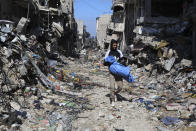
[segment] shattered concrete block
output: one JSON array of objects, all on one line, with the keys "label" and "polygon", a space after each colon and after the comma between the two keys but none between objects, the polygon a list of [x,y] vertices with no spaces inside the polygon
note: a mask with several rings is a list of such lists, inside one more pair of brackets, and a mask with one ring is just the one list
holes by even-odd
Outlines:
[{"label": "shattered concrete block", "polygon": [[17,33],[22,33],[25,29],[26,25],[27,27],[28,19],[23,17],[22,17],[19,22],[16,28]]},{"label": "shattered concrete block", "polygon": [[60,124],[58,124],[58,128],[57,126],[56,131],[64,131],[64,127]]},{"label": "shattered concrete block", "polygon": [[195,104],[191,104],[191,106],[190,104],[188,108],[190,112],[193,112],[196,107],[196,105]]},{"label": "shattered concrete block", "polygon": [[46,45],[46,49],[50,54],[52,49],[51,48],[51,43],[47,42],[45,43]]},{"label": "shattered concrete block", "polygon": [[53,31],[56,32],[59,37],[61,37],[63,33],[64,29],[63,30],[63,26],[62,26],[58,23],[53,22],[52,25]]},{"label": "shattered concrete block", "polygon": [[22,66],[19,66],[18,70],[22,76],[25,76],[27,74],[27,70],[25,66],[24,65],[20,65]]},{"label": "shattered concrete block", "polygon": [[182,109],[183,107],[178,103],[173,103],[166,105],[166,109],[169,111],[173,111]]},{"label": "shattered concrete block", "polygon": [[196,99],[192,98],[189,98],[187,104],[186,102],[187,106],[188,106],[192,104],[196,104]]},{"label": "shattered concrete block", "polygon": [[11,42],[13,43],[18,42],[19,38],[17,37],[15,37]]},{"label": "shattered concrete block", "polygon": [[21,108],[19,104],[15,102],[10,102],[11,107],[18,111],[21,109],[19,108]]},{"label": "shattered concrete block", "polygon": [[161,127],[160,127],[161,126],[157,127],[157,130],[160,131],[172,131],[168,129],[167,128]]},{"label": "shattered concrete block", "polygon": [[2,52],[3,55],[7,57],[6,58],[10,57],[12,54],[12,50],[5,47],[3,47]]},{"label": "shattered concrete block", "polygon": [[13,30],[12,29],[9,24],[5,24],[7,25],[1,28],[2,33],[3,32],[5,33],[9,33]]},{"label": "shattered concrete block", "polygon": [[[163,57],[166,58],[167,57],[168,49],[169,48],[164,48],[163,51]],[[160,51],[159,49],[158,51]]]},{"label": "shattered concrete block", "polygon": [[6,40],[6,36],[0,36],[0,38],[1,42],[5,42]]},{"label": "shattered concrete block", "polygon": [[20,130],[23,131],[34,131],[29,127],[27,127],[27,126],[23,124],[22,126],[21,124]]},{"label": "shattered concrete block", "polygon": [[191,127],[196,127],[196,122],[192,122],[188,125]]},{"label": "shattered concrete block", "polygon": [[192,65],[192,61],[186,59],[182,59],[181,62],[182,67],[183,66],[190,67]]},{"label": "shattered concrete block", "polygon": [[168,60],[165,62],[165,67],[164,65],[165,70],[170,71],[172,67],[173,66],[175,61],[175,57],[172,57],[172,58]]},{"label": "shattered concrete block", "polygon": [[163,57],[166,58],[167,58],[171,59],[174,53],[175,52],[171,49],[168,50],[168,48],[164,48],[164,49]]},{"label": "shattered concrete block", "polygon": [[20,35],[20,39],[23,41],[27,41],[27,39],[25,35]]},{"label": "shattered concrete block", "polygon": [[190,117],[191,113],[187,110],[180,110],[180,117],[186,119],[188,119]]},{"label": "shattered concrete block", "polygon": [[169,49],[169,51],[167,55],[167,56],[169,59],[173,56],[174,52],[172,49]]},{"label": "shattered concrete block", "polygon": [[147,64],[149,65],[145,66],[145,69],[148,71],[152,70],[152,65],[151,64]]}]

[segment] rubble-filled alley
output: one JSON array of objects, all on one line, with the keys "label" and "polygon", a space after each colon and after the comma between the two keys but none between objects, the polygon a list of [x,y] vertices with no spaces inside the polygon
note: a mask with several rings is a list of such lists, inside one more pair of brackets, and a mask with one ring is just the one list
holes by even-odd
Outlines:
[{"label": "rubble-filled alley", "polygon": [[[101,15],[96,20],[96,38],[91,36],[84,21],[75,19],[74,12],[74,0],[0,0],[0,7],[0,105],[0,130],[5,131],[196,131],[196,54],[196,33],[196,0],[115,0],[111,1],[113,13]],[[113,91],[123,83],[122,90],[117,93]],[[115,96],[113,100],[113,92]]]}]

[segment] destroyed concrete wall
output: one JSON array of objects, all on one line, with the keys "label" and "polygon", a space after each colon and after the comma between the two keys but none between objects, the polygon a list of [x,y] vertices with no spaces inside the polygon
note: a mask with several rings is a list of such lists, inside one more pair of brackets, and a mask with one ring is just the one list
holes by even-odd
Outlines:
[{"label": "destroyed concrete wall", "polygon": [[[150,17],[156,17],[160,16],[169,17],[180,17],[180,16],[183,12],[183,2],[178,0],[172,0],[174,1],[166,0],[137,0],[139,1],[135,1],[134,5],[134,9],[136,22],[137,24],[144,23],[144,21]],[[176,6],[175,7],[175,8],[172,7]]]},{"label": "destroyed concrete wall", "polygon": [[74,14],[74,9],[73,2],[75,1],[71,0],[60,0],[62,5],[62,7],[61,7],[63,12],[66,13],[70,14]]},{"label": "destroyed concrete wall", "polygon": [[102,15],[96,19],[96,34],[98,45],[101,49],[104,49],[106,43],[108,43],[107,31],[107,28],[111,20],[111,15],[109,14],[106,14]]},{"label": "destroyed concrete wall", "polygon": [[82,20],[77,20],[77,30],[79,35],[83,36],[84,32],[84,24]]},{"label": "destroyed concrete wall", "polygon": [[119,44],[119,48],[123,51],[125,51],[127,47],[128,44],[129,46],[132,42],[133,37],[132,39],[133,33],[132,31],[134,27],[135,22],[134,19],[134,1],[132,0],[113,0],[113,4],[112,9],[113,10],[112,19],[110,24],[108,28],[109,28],[110,35],[111,34],[117,36],[116,40],[117,40]]},{"label": "destroyed concrete wall", "polygon": [[[194,4],[192,0],[184,1],[180,1],[176,0],[172,1],[166,0],[150,0],[146,1],[141,0],[137,1],[136,1],[135,5],[134,16],[136,22],[137,23],[135,24],[140,26],[138,32],[140,35],[147,36],[151,36],[155,37],[151,40],[156,39],[166,39],[171,42],[170,37],[173,37],[173,39],[179,35],[180,34],[182,38],[183,36],[183,41],[184,42],[180,41],[174,43],[187,43],[184,45],[188,46],[191,43],[189,39],[188,41],[186,38],[187,37],[193,41],[192,48],[192,53],[193,65],[195,62],[195,45],[194,34],[195,36],[194,29],[194,21],[192,15],[193,14],[194,14],[192,7],[193,9]],[[151,41],[147,41],[143,43],[151,43],[151,45],[155,46],[157,41]],[[185,57],[185,55],[181,55],[179,54],[184,54],[182,53],[178,53],[181,57]],[[184,48],[184,53],[185,52],[189,52],[185,50],[188,48]],[[137,39],[141,36],[137,35],[136,37]],[[190,56],[190,52],[185,54]],[[156,42],[153,45],[152,42]],[[186,57],[189,58],[190,60],[190,57]],[[193,28],[190,27],[192,26]]]},{"label": "destroyed concrete wall", "polygon": [[125,3],[129,0],[113,0],[112,3],[113,1],[113,5],[121,3]]},{"label": "destroyed concrete wall", "polygon": [[[187,13],[189,7],[193,6],[193,1],[183,1],[176,0],[172,1],[168,0],[136,0],[138,1],[130,0],[113,0],[113,7],[112,5],[113,12],[112,19],[110,24],[108,27],[110,34],[117,36],[117,40],[119,41],[121,50],[124,51],[128,48],[126,47],[130,45],[133,43],[133,39],[135,38],[135,34],[133,32],[134,28],[138,25],[141,25],[141,27],[147,27],[150,32],[146,32],[146,35],[152,34],[153,31],[155,36],[160,34],[160,32],[165,32],[161,37],[166,37],[185,31],[189,24],[181,23],[180,22],[181,17]],[[155,30],[157,29],[153,29],[149,26],[151,26],[156,24],[159,26],[161,25],[163,28],[156,31]],[[140,27],[140,32],[146,30],[145,28],[144,30]],[[187,6],[184,5],[187,2]],[[163,31],[164,28],[167,31]],[[179,26],[176,25],[178,22]],[[174,4],[176,8],[172,8],[174,7]]]},{"label": "destroyed concrete wall", "polygon": [[84,24],[82,20],[77,20],[77,32],[78,36],[77,45],[77,49],[79,49],[79,50],[83,48],[84,47],[85,37],[85,29]]},{"label": "destroyed concrete wall", "polygon": [[125,43],[125,38],[124,34],[125,28],[125,1],[123,0],[113,0],[113,4],[112,8],[113,12],[111,19],[111,22],[108,27],[108,31],[110,35],[115,36],[115,38],[111,38],[117,40],[119,44],[119,48],[122,50],[123,50]]},{"label": "destroyed concrete wall", "polygon": [[[0,12],[1,18],[8,19],[6,20],[11,20],[17,23],[21,18],[22,17],[29,19],[28,22],[27,26],[27,31],[29,31],[25,33],[35,34],[37,38],[38,37],[41,37],[40,42],[44,43],[43,44],[47,41],[51,44],[55,43],[59,46],[63,47],[66,50],[64,50],[67,55],[71,53],[72,53],[73,47],[73,42],[75,41],[77,33],[76,23],[74,18],[73,9],[74,11],[73,4],[73,0],[50,0],[46,1],[42,0],[1,0],[0,3]],[[52,40],[56,39],[55,42]]]}]

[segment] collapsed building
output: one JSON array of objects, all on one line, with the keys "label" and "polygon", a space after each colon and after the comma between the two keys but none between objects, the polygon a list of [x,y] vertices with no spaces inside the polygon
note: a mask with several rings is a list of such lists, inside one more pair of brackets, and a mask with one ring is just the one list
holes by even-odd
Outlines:
[{"label": "collapsed building", "polygon": [[77,49],[80,50],[84,47],[85,42],[85,38],[86,36],[85,35],[86,31],[86,27],[83,22],[82,20],[77,20],[77,32],[78,36],[77,45]]},{"label": "collapsed building", "polygon": [[[44,114],[49,110],[54,111],[46,106],[45,110],[41,106],[40,100],[46,90],[50,91],[51,95],[56,93],[62,98],[59,94],[68,89],[65,85],[61,85],[64,89],[60,87],[60,83],[66,84],[63,73],[68,74],[65,70],[65,64],[71,57],[67,58],[63,55],[71,55],[74,47],[74,42],[76,39],[77,32],[76,27],[76,23],[73,14],[73,0],[0,0],[0,72],[0,98],[1,130],[8,130],[8,128],[13,128],[10,130],[32,130],[27,126],[32,127],[31,125],[25,125],[25,121],[28,122],[27,114],[36,114],[34,109],[42,110],[43,114],[48,118],[48,123],[50,120],[49,115]],[[71,121],[66,118],[67,122],[66,129],[71,131]],[[49,124],[48,127],[44,127],[45,130],[57,130],[50,127],[53,126]],[[43,130],[35,126],[33,130]],[[27,101],[31,101],[33,102],[29,105]],[[33,103],[38,103],[35,108]],[[34,94],[30,94],[32,90],[34,90]],[[20,113],[24,113],[22,117],[20,117]],[[66,68],[70,70],[70,66]],[[76,99],[75,95],[72,99]],[[70,117],[73,116],[73,111]],[[27,91],[29,95],[26,95]],[[17,107],[12,105],[18,105]],[[27,109],[32,109],[31,111]],[[52,116],[50,115],[53,120]]]},{"label": "collapsed building", "polygon": [[[113,39],[117,40],[120,45],[120,49],[123,50],[125,50],[126,46],[127,43],[131,43],[130,42],[129,40],[132,33],[131,31],[133,28],[133,18],[134,18],[132,13],[133,7],[130,6],[131,1],[119,0],[113,0],[113,5],[112,7],[113,13],[112,15],[110,24],[108,26],[107,34]],[[130,28],[127,28],[128,27]]]},{"label": "collapsed building", "polygon": [[[193,64],[195,64],[196,51],[195,46],[195,10],[195,0],[186,0],[182,1],[176,0],[171,1],[167,0],[113,0],[113,7],[112,5],[113,12],[111,22],[108,27],[107,35],[110,35],[114,39],[118,40],[120,49],[129,55],[131,46],[133,45],[137,46],[139,42],[151,47],[154,49],[162,45],[160,44],[166,43],[158,52],[162,52],[163,54],[158,56],[163,56],[164,52],[172,48],[176,51],[179,56],[180,57],[193,60]],[[184,49],[178,49],[181,42],[181,46],[184,45]]]},{"label": "collapsed building", "polygon": [[107,34],[107,28],[110,23],[111,19],[111,15],[109,14],[106,14],[102,15],[96,19],[96,34],[98,45],[101,49],[107,49],[109,45],[111,37],[108,35]]},{"label": "collapsed building", "polygon": [[70,53],[71,55],[73,48],[73,44],[71,43],[75,42],[76,36],[77,35],[76,24],[74,17],[74,13],[73,0],[47,0],[49,1],[41,0],[1,0],[0,3],[0,18],[3,19],[14,21],[16,23],[20,21],[21,25],[21,29],[18,29],[18,33],[22,33],[34,35],[37,37],[40,42],[44,44],[46,48],[49,53],[54,53],[58,47],[56,46],[63,47],[64,50],[65,48],[65,54],[69,55]]}]

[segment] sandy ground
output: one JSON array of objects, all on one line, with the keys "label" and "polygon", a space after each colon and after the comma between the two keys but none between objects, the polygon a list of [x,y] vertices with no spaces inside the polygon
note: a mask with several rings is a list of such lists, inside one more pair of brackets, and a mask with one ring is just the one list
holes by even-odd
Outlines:
[{"label": "sandy ground", "polygon": [[[96,109],[92,110],[86,111],[80,114],[78,119],[77,120],[73,122],[73,127],[78,131],[156,131],[157,129],[156,130],[157,121],[154,121],[151,117],[149,112],[147,112],[145,108],[140,106],[135,102],[127,101],[126,100],[118,101],[115,103],[115,107],[111,107],[111,106],[108,95],[109,93],[109,78],[107,77],[107,73],[103,74],[105,75],[91,75],[90,77],[91,81],[94,81],[99,82],[105,85],[107,87],[100,87],[98,86],[92,89],[86,90],[88,89],[86,89],[82,91],[83,95],[89,99],[91,103],[95,108]],[[88,67],[80,67],[74,66],[75,71],[79,74],[83,74],[84,75],[89,76],[89,72],[93,70],[92,69]],[[129,100],[131,99],[131,94],[130,96],[128,92],[121,92],[120,95],[125,98]],[[125,87],[129,87],[128,83],[124,82]],[[101,67],[101,70],[106,70],[105,68]]]}]

